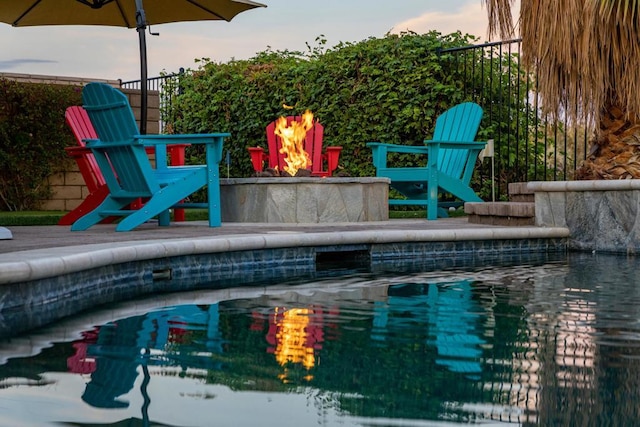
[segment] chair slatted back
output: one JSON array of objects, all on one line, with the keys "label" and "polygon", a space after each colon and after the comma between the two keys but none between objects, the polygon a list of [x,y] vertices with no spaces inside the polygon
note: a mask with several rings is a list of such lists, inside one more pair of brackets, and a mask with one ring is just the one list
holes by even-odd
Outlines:
[{"label": "chair slatted back", "polygon": [[[97,139],[98,137],[86,111],[82,106],[69,106],[65,112],[65,120],[72,132],[79,146],[85,147],[85,139]],[[100,171],[96,159],[92,153],[87,153],[79,164],[80,170],[84,180],[88,188],[89,192],[93,192],[106,183]]]},{"label": "chair slatted back", "polygon": [[152,167],[143,145],[133,138],[140,135],[135,119],[127,98],[121,91],[107,85],[102,84],[90,83],[83,90],[83,98],[84,108],[89,116],[99,139],[100,155],[95,154],[112,196],[120,195],[128,197],[145,197],[150,196],[159,190],[159,186],[153,175]]},{"label": "chair slatted back", "polygon": [[[467,102],[458,105],[448,110],[438,117],[432,139],[438,141],[452,141],[469,142],[474,141],[482,119],[483,111],[481,107],[475,103]],[[438,169],[448,175],[461,180],[466,184],[470,183],[471,173],[463,174],[471,155],[474,164],[478,154],[477,150],[464,150],[442,149],[439,151],[438,164]]]}]

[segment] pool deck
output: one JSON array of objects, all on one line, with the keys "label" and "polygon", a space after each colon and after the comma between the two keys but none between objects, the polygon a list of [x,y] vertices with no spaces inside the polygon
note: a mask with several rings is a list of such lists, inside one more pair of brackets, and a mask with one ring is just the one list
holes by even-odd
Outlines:
[{"label": "pool deck", "polygon": [[344,245],[401,242],[447,242],[451,241],[564,238],[570,236],[567,228],[526,226],[511,227],[470,224],[465,217],[442,219],[431,221],[420,219],[408,219],[373,222],[327,223],[318,224],[248,223],[224,223],[221,227],[211,228],[203,221],[172,223],[171,227],[159,227],[154,223],[145,224],[130,232],[115,232],[113,225],[97,225],[86,231],[72,233],[68,226],[9,226],[13,239],[0,241],[0,284],[21,282],[85,270],[98,266],[160,257],[187,255],[199,253],[309,246]]}]

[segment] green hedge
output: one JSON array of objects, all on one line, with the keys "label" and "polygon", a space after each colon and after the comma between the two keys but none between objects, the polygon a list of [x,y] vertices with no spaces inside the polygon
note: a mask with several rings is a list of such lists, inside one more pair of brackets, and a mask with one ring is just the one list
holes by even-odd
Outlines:
[{"label": "green hedge", "polygon": [[68,161],[64,147],[74,140],[64,120],[64,112],[67,106],[81,104],[80,87],[25,83],[0,79],[0,211],[38,210],[40,202],[50,196],[50,189],[46,183],[48,177],[57,172]]},{"label": "green hedge", "polygon": [[473,39],[458,33],[443,36],[435,31],[424,35],[409,33],[369,39],[359,43],[343,43],[331,49],[324,49],[324,40],[318,39],[319,46],[305,53],[286,51],[267,51],[258,53],[253,59],[216,63],[204,59],[199,69],[186,74],[180,81],[179,96],[175,97],[169,110],[165,112],[165,120],[171,124],[170,130],[177,133],[210,132],[232,132],[224,148],[231,154],[230,176],[249,177],[252,173],[247,146],[266,146],[265,128],[269,122],[282,115],[300,114],[309,108],[325,127],[325,144],[343,146],[339,167],[350,176],[369,176],[374,174],[370,150],[365,146],[369,140],[420,145],[433,128],[435,119],[439,113],[465,99],[456,64],[447,65],[437,52],[441,48],[469,45]]}]

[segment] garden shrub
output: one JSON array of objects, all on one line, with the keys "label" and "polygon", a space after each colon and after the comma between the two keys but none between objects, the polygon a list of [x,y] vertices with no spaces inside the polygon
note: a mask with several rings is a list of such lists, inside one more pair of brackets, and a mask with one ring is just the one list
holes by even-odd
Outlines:
[{"label": "garden shrub", "polygon": [[25,83],[0,79],[0,210],[7,211],[33,210],[38,208],[40,201],[47,199],[51,193],[46,179],[68,162],[64,148],[73,140],[71,134],[64,121],[64,112],[69,105],[79,105],[81,101],[80,88],[71,86]]},{"label": "garden shrub", "polygon": [[226,141],[225,150],[229,152],[231,177],[247,177],[253,173],[247,149],[251,146],[266,146],[265,129],[268,123],[282,115],[298,115],[309,109],[325,127],[325,145],[339,145],[343,147],[339,166],[342,173],[354,176],[371,176],[374,172],[366,142],[375,141],[421,145],[433,129],[435,119],[442,111],[466,99],[456,76],[457,67],[448,67],[439,59],[438,50],[445,47],[466,46],[473,41],[472,36],[456,33],[444,36],[436,32],[421,35],[410,33],[368,39],[359,43],[341,43],[330,49],[324,49],[324,39],[318,38],[318,46],[305,53],[288,51],[265,51],[248,60],[234,60],[227,63],[217,63],[204,59],[197,70],[186,73],[180,81],[180,89],[165,116],[171,131],[178,133],[211,132],[229,132],[233,135]]}]

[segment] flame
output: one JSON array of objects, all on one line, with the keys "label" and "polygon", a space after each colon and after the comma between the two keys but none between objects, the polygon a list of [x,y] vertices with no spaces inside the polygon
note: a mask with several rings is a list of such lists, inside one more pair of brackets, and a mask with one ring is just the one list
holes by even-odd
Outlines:
[{"label": "flame", "polygon": [[309,316],[313,310],[299,308],[297,309],[290,309],[282,313],[282,317],[278,325],[279,329],[277,336],[276,360],[283,366],[289,363],[298,363],[303,365],[306,369],[310,369],[315,366],[315,357],[313,347],[308,346],[307,329],[310,323]]},{"label": "flame", "polygon": [[313,114],[307,110],[302,116],[300,122],[296,121],[292,121],[287,127],[287,119],[283,117],[278,118],[276,122],[275,134],[281,138],[281,148],[279,152],[286,155],[285,160],[286,165],[282,168],[293,177],[299,169],[307,169],[311,164],[311,160],[308,153],[304,149],[304,143],[306,134],[313,126]]},{"label": "flame", "polygon": [[[320,348],[321,337],[316,336],[313,332],[316,327],[312,323],[310,316],[314,314],[314,310],[303,308],[286,309],[277,306],[270,322],[276,329],[273,335],[275,347],[273,350],[276,360],[285,370],[277,377],[285,383],[290,381],[289,364],[297,364],[301,365],[308,371],[315,367],[317,362],[315,352],[315,348]],[[309,373],[302,378],[308,382],[313,379],[313,375]]]}]

